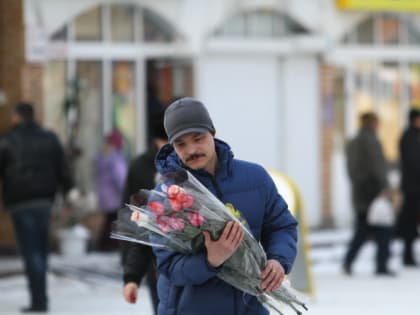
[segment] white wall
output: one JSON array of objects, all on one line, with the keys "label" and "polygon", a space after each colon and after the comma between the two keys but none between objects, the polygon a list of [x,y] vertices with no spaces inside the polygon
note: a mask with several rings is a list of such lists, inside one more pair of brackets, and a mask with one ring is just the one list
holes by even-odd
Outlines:
[{"label": "white wall", "polygon": [[354,212],[352,208],[351,197],[351,189],[349,179],[347,174],[346,165],[345,155],[343,150],[337,151],[333,153],[332,158],[331,169],[332,167],[331,176],[332,176],[331,181],[332,210],[333,219],[336,226],[341,227],[346,227],[351,226],[353,219],[353,214]]},{"label": "white wall", "polygon": [[197,97],[207,105],[214,121],[218,137],[224,139],[231,145],[236,157],[260,163],[265,167],[283,172],[296,183],[303,197],[309,225],[314,226],[320,223],[320,151],[318,108],[319,93],[318,84],[318,64],[315,57],[285,57],[280,59],[272,56],[263,55],[257,56],[232,56],[219,54],[201,58],[198,63],[197,72]]},{"label": "white wall", "polygon": [[260,57],[228,55],[218,55],[216,56],[206,56],[200,59],[197,74],[198,83],[196,96],[206,104],[214,121],[216,130],[216,136],[228,142],[231,146],[236,157],[256,162],[268,168],[280,169],[280,156],[278,140],[281,135],[278,123],[280,106],[278,94],[279,88],[279,71],[277,71],[278,61],[273,57]]},{"label": "white wall", "polygon": [[282,129],[283,139],[282,137],[283,155],[283,170],[297,185],[302,195],[308,223],[311,226],[319,225],[321,217],[320,213],[321,179],[320,145],[319,92],[319,81],[318,62],[316,56],[308,56],[298,55],[293,57],[291,56],[286,58],[283,65],[283,101],[284,105],[281,114],[283,124]]}]

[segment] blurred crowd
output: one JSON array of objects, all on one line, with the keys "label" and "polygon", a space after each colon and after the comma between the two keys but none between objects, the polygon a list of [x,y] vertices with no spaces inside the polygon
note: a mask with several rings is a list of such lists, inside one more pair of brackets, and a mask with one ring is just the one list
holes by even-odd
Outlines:
[{"label": "blurred crowd", "polygon": [[[401,136],[399,144],[401,179],[400,188],[395,191],[389,186],[387,165],[381,144],[376,133],[380,122],[375,112],[368,112],[361,115],[360,120],[360,129],[356,136],[348,142],[346,150],[348,172],[351,183],[352,199],[354,210],[354,233],[344,260],[343,269],[348,275],[352,275],[352,266],[363,244],[372,237],[377,244],[376,265],[376,275],[395,276],[395,272],[388,268],[388,263],[390,256],[390,244],[393,237],[400,237],[404,241],[403,262],[404,266],[419,266],[415,259],[413,244],[418,234],[420,211],[420,111],[416,109],[411,109],[407,118],[407,127]],[[402,195],[402,204],[397,205],[396,199],[397,195]]]}]

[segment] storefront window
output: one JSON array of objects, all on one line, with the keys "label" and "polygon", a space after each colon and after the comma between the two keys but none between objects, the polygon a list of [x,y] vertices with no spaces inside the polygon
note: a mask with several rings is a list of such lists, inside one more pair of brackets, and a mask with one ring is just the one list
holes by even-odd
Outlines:
[{"label": "storefront window", "polygon": [[143,37],[144,41],[149,42],[172,42],[175,38],[175,34],[173,30],[168,23],[159,16],[154,13],[150,10],[146,9],[143,9],[143,24],[144,32]]},{"label": "storefront window", "polygon": [[[123,151],[128,160],[136,153],[146,150],[151,139],[147,124],[149,116],[140,117],[139,112],[144,113],[161,111],[163,106],[176,96],[193,95],[192,81],[192,59],[180,60],[161,58],[161,48],[176,51],[174,42],[180,38],[174,27],[157,14],[140,6],[128,3],[134,1],[112,1],[105,4],[91,8],[75,17],[71,22],[58,28],[49,38],[48,47],[52,57],[45,65],[45,103],[44,120],[47,127],[56,131],[65,145],[77,189],[87,193],[95,190],[95,161],[103,146],[105,134],[116,129],[121,133],[124,139]],[[156,59],[152,57],[155,68],[150,72],[149,61],[142,53],[144,49],[148,50],[149,57],[156,53]],[[103,46],[104,41],[110,49],[105,52]],[[157,47],[150,42],[158,42],[164,44]],[[137,71],[141,76],[142,80],[137,80]],[[69,50],[70,46],[75,48],[74,53]]]},{"label": "storefront window", "polygon": [[237,16],[231,19],[227,22],[225,23],[224,27],[215,33],[219,36],[228,36],[230,37],[235,36],[240,36],[245,33],[245,29],[246,25],[245,21],[245,17],[246,16],[242,15],[241,16]]},{"label": "storefront window", "polygon": [[397,45],[401,44],[404,45],[411,44],[411,45],[420,43],[420,22],[413,15],[407,14],[388,14],[377,14],[369,17],[357,25],[355,29],[344,36],[343,42],[349,44],[363,44]]},{"label": "storefront window", "polygon": [[[377,93],[378,111],[380,119],[380,127],[379,132],[382,142],[384,148],[384,152],[389,161],[396,161],[398,158],[398,142],[401,130],[400,124],[401,118],[400,120],[401,87],[403,83],[398,63],[384,63],[379,66],[378,73],[378,81],[384,83],[385,89],[378,90]],[[383,93],[387,91],[389,93]]]},{"label": "storefront window", "polygon": [[147,70],[149,82],[153,88],[154,92],[149,94],[155,94],[162,104],[164,106],[170,103],[174,98],[193,95],[193,71],[191,61],[183,59],[166,59],[168,60],[160,59],[158,60],[149,60],[147,63]]},{"label": "storefront window", "polygon": [[65,113],[64,101],[66,93],[66,63],[63,61],[51,61],[46,63],[44,69],[44,103],[45,107],[43,120],[46,127],[55,131],[59,136],[62,141],[65,141],[66,136],[65,131]]},{"label": "storefront window", "polygon": [[338,142],[344,140],[346,134],[345,129],[346,131],[346,125],[345,116],[346,112],[345,107],[345,83],[344,76],[345,74],[343,70],[339,68],[335,68],[333,74],[333,86],[332,90],[334,106],[334,133]]},{"label": "storefront window", "polygon": [[[254,12],[248,15],[247,20],[247,27],[248,25],[247,34],[251,37],[269,37],[273,36],[273,29],[274,31],[273,22],[273,14],[268,12],[260,11],[262,12]],[[284,25],[282,29],[284,32]]]},{"label": "storefront window", "polygon": [[356,92],[355,96],[356,108],[356,114],[358,118],[361,113],[374,110],[374,98],[375,94],[374,79],[374,64],[370,62],[360,62],[356,65],[355,82],[355,86]]},{"label": "storefront window", "polygon": [[403,40],[401,39],[400,38],[400,21],[398,17],[399,16],[385,15],[383,16],[382,16],[379,22],[379,27],[381,42],[383,44],[389,45],[393,45],[397,44]]},{"label": "storefront window", "polygon": [[373,17],[370,17],[370,18],[362,22],[356,29],[355,38],[352,38],[352,44],[354,41],[361,44],[370,44],[374,42],[375,34],[375,21]]},{"label": "storefront window", "polygon": [[76,171],[78,186],[83,188],[87,192],[95,189],[93,180],[94,176],[94,162],[97,155],[100,152],[103,138],[102,133],[102,114],[103,110],[102,101],[102,85],[101,81],[102,75],[101,66],[101,62],[97,61],[78,61],[76,67],[76,73],[80,87],[78,96],[80,105],[79,122],[78,127],[77,142],[81,149],[80,155],[76,161]]},{"label": "storefront window", "polygon": [[400,121],[401,84],[403,84],[398,63],[381,63],[377,64],[368,62],[361,62],[356,65],[356,87],[355,85],[356,122],[362,113],[369,111],[373,111],[377,113],[380,119],[379,134],[386,158],[392,162],[398,159],[397,145],[401,130]]},{"label": "storefront window", "polygon": [[134,42],[134,15],[135,9],[131,6],[113,5],[110,7],[111,21],[111,40],[117,42]]},{"label": "storefront window", "polygon": [[306,33],[307,31],[300,25],[284,14],[272,11],[264,10],[258,10],[243,13],[232,17],[220,28],[215,31],[214,35],[217,37],[255,37],[259,38],[266,37],[272,38],[273,37],[281,37],[290,34]]},{"label": "storefront window", "polygon": [[[136,70],[139,62],[147,62],[135,52],[140,47],[134,43],[142,40],[142,49],[150,42],[173,43],[179,37],[174,28],[167,21],[151,10],[143,7],[127,3],[119,4],[114,1],[112,3],[95,6],[80,14],[70,23],[65,25],[50,36],[51,50],[56,58],[67,58],[67,46],[61,44],[69,43],[77,49],[77,57],[72,57],[63,62],[65,71],[63,83],[65,91],[70,85],[80,95],[81,113],[80,119],[87,119],[80,122],[76,133],[82,142],[80,147],[86,156],[82,162],[84,169],[89,170],[82,175],[90,173],[88,165],[100,147],[104,130],[108,131],[112,128],[118,129],[124,137],[125,141],[124,151],[129,158],[136,150],[145,148],[136,148],[136,131],[147,131],[145,126],[136,127],[137,114],[136,109],[142,100],[137,98],[139,89],[146,88],[152,80],[148,76],[146,82],[142,81],[136,82]],[[178,63],[173,60],[163,62],[164,66],[160,67],[157,90],[154,94],[159,101],[166,104],[174,97],[174,92],[178,95],[192,95],[191,79],[187,79],[188,74],[193,74],[190,67],[187,72],[183,67],[173,70]],[[102,62],[101,44],[104,40],[110,45],[115,44],[119,49],[115,50],[115,55],[108,56],[113,62]],[[87,45],[77,45],[82,41],[90,41],[89,45],[97,45],[93,55]],[[70,102],[68,93],[63,93],[61,102]],[[68,82],[67,70],[71,70],[72,76],[71,83]],[[85,186],[89,188],[92,184],[83,178],[80,182],[86,182]],[[102,89],[102,83],[104,87],[112,85],[112,89]],[[151,94],[146,91],[145,95],[148,99]],[[190,80],[182,83],[178,80]],[[123,48],[118,43],[125,43]],[[143,146],[142,140],[138,145]],[[161,65],[163,59],[159,57]],[[124,47],[129,47],[124,52]],[[150,74],[146,71],[146,77]]]},{"label": "storefront window", "polygon": [[102,39],[101,20],[101,7],[96,7],[92,9],[81,14],[75,19],[74,24],[74,31],[76,40],[85,41],[99,41]]},{"label": "storefront window", "polygon": [[121,132],[124,138],[124,153],[130,158],[134,152],[136,128],[135,124],[136,116],[135,80],[135,66],[134,62],[126,61],[115,61],[112,65],[112,126]]},{"label": "storefront window", "polygon": [[52,40],[55,41],[66,41],[68,38],[68,28],[66,24],[65,26],[64,26],[54,33],[53,34],[51,37]]},{"label": "storefront window", "polygon": [[409,85],[410,83],[409,90],[410,99],[409,101],[411,106],[415,107],[420,109],[420,63],[415,63],[417,64],[411,64],[410,67],[410,80]]},{"label": "storefront window", "polygon": [[414,45],[419,45],[420,43],[420,23],[419,19],[411,19],[406,21],[407,39],[408,43]]}]

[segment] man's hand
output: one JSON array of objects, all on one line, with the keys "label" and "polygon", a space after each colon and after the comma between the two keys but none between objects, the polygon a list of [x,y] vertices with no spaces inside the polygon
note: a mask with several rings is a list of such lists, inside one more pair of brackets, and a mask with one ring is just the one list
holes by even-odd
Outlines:
[{"label": "man's hand", "polygon": [[261,285],[263,290],[267,292],[271,292],[274,291],[279,288],[283,281],[285,276],[285,272],[283,267],[281,265],[277,260],[271,259],[272,260],[268,260],[266,265],[261,275],[262,280]]},{"label": "man's hand", "polygon": [[123,288],[123,294],[124,298],[127,302],[132,304],[136,303],[138,291],[138,286],[137,284],[133,282],[128,282],[130,283],[125,284]]},{"label": "man's hand", "polygon": [[220,237],[217,241],[212,241],[209,231],[203,231],[205,241],[205,245],[207,249],[207,258],[210,265],[214,267],[218,267],[226,261],[237,249],[244,236],[244,233],[241,226],[239,222],[231,221],[226,224],[226,225]]}]

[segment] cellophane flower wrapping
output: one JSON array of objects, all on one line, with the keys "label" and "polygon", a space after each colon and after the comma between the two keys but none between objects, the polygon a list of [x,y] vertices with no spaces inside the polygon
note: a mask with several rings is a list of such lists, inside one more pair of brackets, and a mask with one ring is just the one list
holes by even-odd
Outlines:
[{"label": "cellophane flower wrapping", "polygon": [[132,196],[129,204],[118,212],[118,220],[113,223],[111,238],[140,243],[146,245],[170,249],[181,253],[190,254],[198,253],[205,250],[203,231],[208,230],[215,241],[219,238],[227,222],[236,221],[240,223],[244,233],[244,238],[235,252],[222,266],[217,276],[229,284],[246,293],[256,296],[260,301],[280,314],[283,304],[290,306],[297,314],[301,314],[299,307],[306,309],[305,304],[300,300],[299,293],[291,287],[288,281],[283,282],[279,289],[272,292],[264,292],[261,287],[261,273],[267,263],[267,257],[260,243],[254,238],[246,221],[241,214],[230,205],[225,205],[218,199],[190,173],[185,170],[180,170],[164,176],[161,181],[154,190],[141,190]]}]

